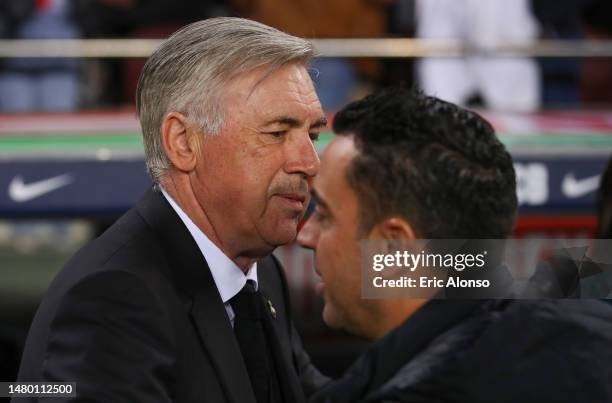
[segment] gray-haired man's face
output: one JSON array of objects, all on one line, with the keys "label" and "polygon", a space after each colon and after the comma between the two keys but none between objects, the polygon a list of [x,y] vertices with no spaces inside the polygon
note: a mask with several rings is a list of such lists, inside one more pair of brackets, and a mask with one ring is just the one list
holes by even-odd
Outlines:
[{"label": "gray-haired man's face", "polygon": [[256,70],[238,77],[225,88],[222,96],[225,113],[225,125],[218,135],[203,137],[200,157],[195,172],[194,190],[197,198],[214,227],[221,228],[234,235],[232,242],[247,243],[259,252],[290,242],[295,238],[298,224],[308,204],[311,179],[318,173],[319,160],[313,144],[325,124],[325,118],[307,70],[299,64],[288,64],[265,77],[266,68]]}]

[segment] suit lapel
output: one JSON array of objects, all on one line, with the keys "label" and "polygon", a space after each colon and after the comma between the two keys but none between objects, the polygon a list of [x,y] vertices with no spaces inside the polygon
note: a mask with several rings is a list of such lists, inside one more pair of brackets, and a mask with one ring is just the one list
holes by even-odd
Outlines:
[{"label": "suit lapel", "polygon": [[155,232],[168,258],[168,266],[165,271],[166,276],[193,301],[190,312],[195,328],[214,367],[229,401],[236,403],[256,403],[244,363],[223,303],[212,277],[210,270],[195,241],[176,213],[160,192],[149,190],[137,205],[138,212]]},{"label": "suit lapel", "polygon": [[[285,400],[293,402],[305,402],[305,397],[294,363],[291,339],[291,326],[289,322],[289,313],[285,311],[282,282],[278,270],[283,270],[274,263],[271,257],[258,261],[258,278],[265,307],[264,314],[264,324],[268,333],[271,337],[272,347],[279,379]],[[271,312],[271,308],[276,312],[274,316]]]},{"label": "suit lapel", "polygon": [[300,382],[296,374],[293,364],[291,347],[289,341],[286,337],[280,337],[283,331],[282,326],[286,322],[277,316],[273,317],[268,307],[268,301],[271,301],[272,305],[275,306],[274,302],[264,295],[264,301],[266,305],[264,312],[264,325],[270,341],[280,385],[283,395],[285,401],[300,403],[305,401],[305,399]]}]

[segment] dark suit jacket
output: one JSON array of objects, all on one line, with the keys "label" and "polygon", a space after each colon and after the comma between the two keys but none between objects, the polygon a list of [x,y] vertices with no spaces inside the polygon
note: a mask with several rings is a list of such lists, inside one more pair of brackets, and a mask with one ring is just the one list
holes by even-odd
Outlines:
[{"label": "dark suit jacket", "polygon": [[[26,343],[19,373],[18,381],[75,382],[78,396],[74,401],[103,402],[255,402],[246,369],[223,303],[204,258],[187,229],[160,192],[150,190],[137,205],[122,217],[100,237],[79,251],[67,264],[52,283],[34,318]],[[327,381],[310,363],[292,323],[286,281],[279,263],[271,255],[258,263],[258,280],[263,294],[270,299],[277,312],[276,319],[269,313],[268,319],[275,330],[284,365],[283,383],[291,403],[304,401],[304,391],[309,394]]]},{"label": "dark suit jacket", "polygon": [[337,380],[329,383],[310,399],[312,403],[365,403],[392,402],[431,403],[435,402],[498,403],[539,403],[612,402],[612,309],[608,305],[596,300],[557,299],[505,300],[436,300],[430,301],[418,310],[401,325],[376,342]]}]

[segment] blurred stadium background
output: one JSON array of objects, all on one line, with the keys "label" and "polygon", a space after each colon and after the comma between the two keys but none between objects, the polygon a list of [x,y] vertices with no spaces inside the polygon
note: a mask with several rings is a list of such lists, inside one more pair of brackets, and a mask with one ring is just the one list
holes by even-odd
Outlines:
[{"label": "blurred stadium background", "polygon": [[[319,0],[172,0],[0,0],[0,381],[14,380],[21,349],[32,316],[52,277],[78,248],[101,232],[133,204],[150,184],[143,162],[142,144],[133,105],[136,80],[146,57],[160,40],[181,26],[194,20],[222,15],[246,16],[312,40],[322,56],[315,60],[312,72],[322,102],[330,118],[340,106],[381,86],[402,83],[481,111],[491,122],[514,157],[518,180],[520,212],[515,237],[593,237],[596,224],[596,193],[601,175],[612,152],[612,2],[606,0],[341,0],[330,2]],[[291,286],[298,325],[315,362],[330,375],[337,375],[363,347],[363,342],[325,328],[320,318],[321,302],[315,294],[311,254],[291,244],[275,252],[284,263]],[[327,131],[316,145],[321,152],[333,134]],[[23,192],[23,184],[43,184],[29,194]]]}]

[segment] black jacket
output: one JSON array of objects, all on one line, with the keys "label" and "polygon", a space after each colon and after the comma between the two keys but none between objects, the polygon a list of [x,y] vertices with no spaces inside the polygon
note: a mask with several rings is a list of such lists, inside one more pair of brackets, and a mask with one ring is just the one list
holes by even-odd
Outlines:
[{"label": "black jacket", "polygon": [[[152,190],[104,234],[77,253],[53,281],[33,321],[27,340],[18,377],[18,381],[76,382],[77,401],[98,402],[225,402],[243,403],[255,401],[246,369],[224,306],[209,269],[197,245],[180,219],[162,195]],[[281,377],[284,394],[290,402],[304,401],[303,387],[309,393],[326,381],[312,366],[301,345],[290,316],[286,283],[278,262],[271,256],[258,263],[259,287],[276,308],[276,318],[267,312],[278,340],[275,346],[283,357]]]},{"label": "black jacket", "polygon": [[418,311],[401,326],[373,345],[347,372],[343,377],[329,384],[313,398],[312,402],[494,402],[498,403],[509,402],[612,402],[612,308],[598,300],[499,300],[495,301],[433,300]]}]

